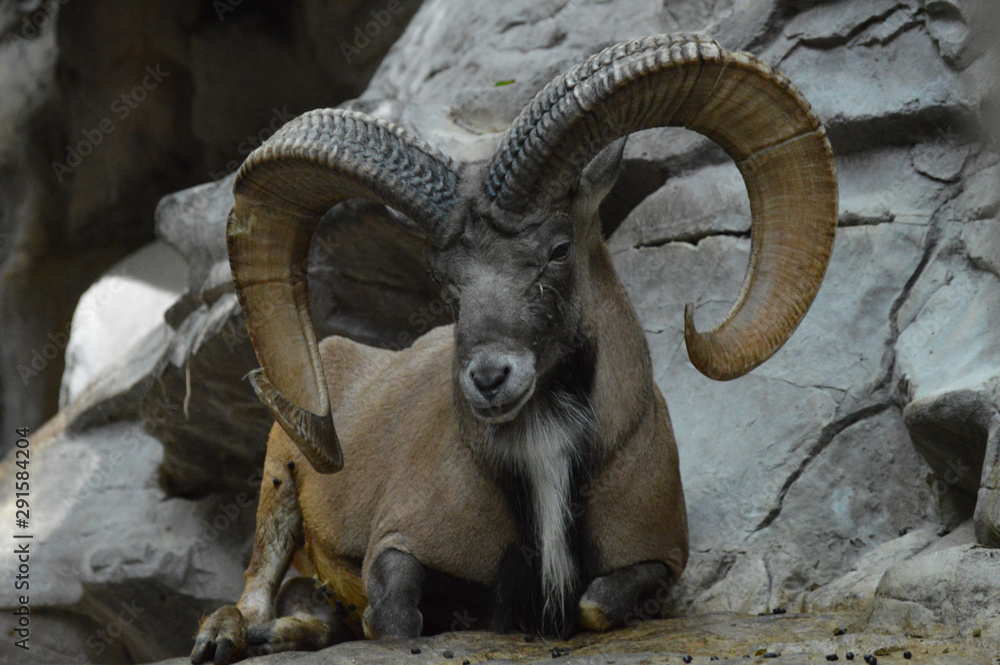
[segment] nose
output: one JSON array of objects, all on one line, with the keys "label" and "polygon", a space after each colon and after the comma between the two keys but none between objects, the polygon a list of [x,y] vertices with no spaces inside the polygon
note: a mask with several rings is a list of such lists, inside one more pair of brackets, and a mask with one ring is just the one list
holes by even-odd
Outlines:
[{"label": "nose", "polygon": [[473,383],[485,399],[490,399],[498,393],[507,379],[511,371],[511,364],[507,362],[493,362],[481,360],[472,363],[468,370]]}]

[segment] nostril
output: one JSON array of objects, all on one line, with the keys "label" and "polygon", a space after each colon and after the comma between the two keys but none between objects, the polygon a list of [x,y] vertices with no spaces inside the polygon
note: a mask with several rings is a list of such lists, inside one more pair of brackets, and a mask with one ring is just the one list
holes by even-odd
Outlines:
[{"label": "nostril", "polygon": [[470,374],[473,381],[479,391],[487,398],[491,397],[497,393],[509,375],[511,370],[510,365],[505,364],[500,366],[479,366],[470,369]]}]

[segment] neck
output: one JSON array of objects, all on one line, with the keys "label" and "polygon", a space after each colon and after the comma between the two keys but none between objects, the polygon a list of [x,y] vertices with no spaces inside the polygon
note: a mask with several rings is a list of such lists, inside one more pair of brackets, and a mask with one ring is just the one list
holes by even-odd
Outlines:
[{"label": "neck", "polygon": [[613,268],[606,246],[601,242],[592,254],[588,268],[589,280],[587,287],[588,301],[586,327],[593,331],[594,345],[597,351],[594,363],[593,383],[590,393],[590,402],[599,433],[595,455],[600,458],[607,456],[631,436],[653,402],[654,390],[651,361],[648,346],[642,326],[625,290]]}]

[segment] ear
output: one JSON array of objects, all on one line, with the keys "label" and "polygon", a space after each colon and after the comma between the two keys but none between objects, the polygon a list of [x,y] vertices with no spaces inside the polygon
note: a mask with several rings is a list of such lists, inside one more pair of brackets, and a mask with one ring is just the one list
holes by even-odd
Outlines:
[{"label": "ear", "polygon": [[581,174],[576,204],[577,210],[583,217],[588,219],[596,213],[601,202],[611,190],[620,174],[624,148],[628,137],[626,136],[611,143],[596,156],[591,161],[583,170]]}]

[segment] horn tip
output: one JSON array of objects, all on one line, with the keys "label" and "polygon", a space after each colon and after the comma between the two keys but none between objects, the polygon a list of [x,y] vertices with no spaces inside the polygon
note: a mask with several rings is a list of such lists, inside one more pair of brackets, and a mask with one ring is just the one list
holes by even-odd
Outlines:
[{"label": "horn tip", "polygon": [[251,371],[246,376],[258,397],[285,432],[292,440],[317,472],[323,474],[331,474],[340,471],[344,467],[343,453],[329,409],[323,414],[316,414],[295,405],[273,386],[262,367]]}]

